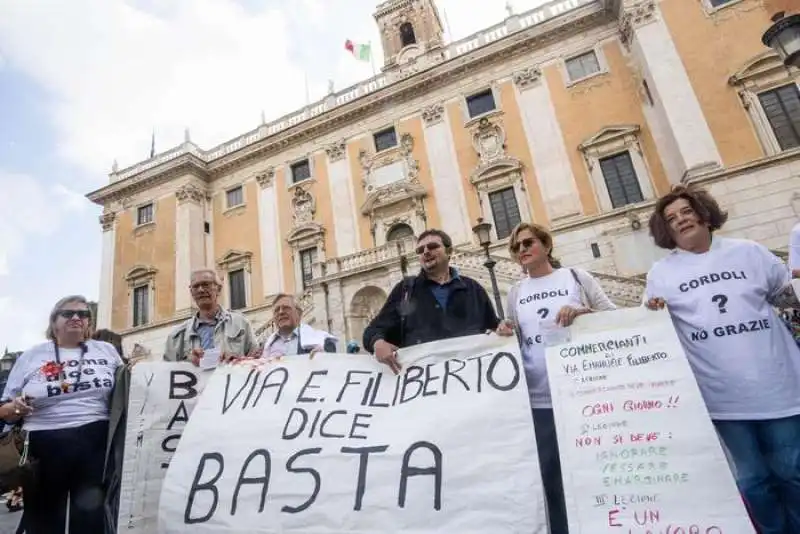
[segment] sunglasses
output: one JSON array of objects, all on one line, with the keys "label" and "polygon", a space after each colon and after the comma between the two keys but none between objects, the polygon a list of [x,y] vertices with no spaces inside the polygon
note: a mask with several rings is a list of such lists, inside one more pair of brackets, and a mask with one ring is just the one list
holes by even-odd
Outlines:
[{"label": "sunglasses", "polygon": [[426,251],[434,251],[442,247],[440,243],[432,242],[425,245],[416,247],[416,254],[420,255]]},{"label": "sunglasses", "polygon": [[527,238],[515,243],[511,246],[511,250],[515,253],[518,253],[521,248],[530,249],[535,244],[536,240],[535,238]]},{"label": "sunglasses", "polygon": [[73,318],[76,316],[80,319],[88,319],[92,316],[89,310],[60,310],[57,314],[61,317],[68,320]]}]

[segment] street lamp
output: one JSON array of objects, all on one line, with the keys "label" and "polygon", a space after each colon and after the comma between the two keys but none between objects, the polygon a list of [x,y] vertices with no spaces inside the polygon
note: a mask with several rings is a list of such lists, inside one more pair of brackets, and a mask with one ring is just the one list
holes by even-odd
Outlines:
[{"label": "street lamp", "polygon": [[790,4],[796,0],[771,0],[766,7],[774,14],[771,18],[773,22],[772,26],[766,30],[762,37],[762,43],[776,51],[787,67],[791,65],[800,68],[800,14],[786,15]]},{"label": "street lamp", "polygon": [[14,358],[8,355],[4,355],[4,356],[0,358],[0,372],[10,372],[13,367],[15,362]]},{"label": "street lamp", "polygon": [[495,273],[496,261],[491,258],[489,251],[489,247],[491,243],[491,232],[492,226],[489,222],[484,222],[482,218],[478,218],[477,223],[472,229],[478,239],[479,245],[483,247],[485,254],[485,260],[484,265],[489,272],[494,297],[497,311],[500,318],[504,320],[504,315],[501,296],[499,290]]}]

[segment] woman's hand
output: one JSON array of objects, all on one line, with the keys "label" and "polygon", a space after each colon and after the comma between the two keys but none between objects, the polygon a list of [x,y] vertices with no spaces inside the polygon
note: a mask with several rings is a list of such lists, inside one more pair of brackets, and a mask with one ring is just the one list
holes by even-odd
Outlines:
[{"label": "woman's hand", "polygon": [[563,306],[556,315],[555,320],[556,324],[563,327],[569,327],[578,316],[588,313],[592,310],[584,308],[576,308],[569,306]]},{"label": "woman's hand", "polygon": [[2,410],[3,420],[10,422],[15,422],[22,418],[29,416],[33,413],[33,407],[22,397],[16,397],[15,399],[3,405]]},{"label": "woman's hand", "polygon": [[495,332],[499,336],[509,337],[514,335],[514,326],[512,322],[507,319],[503,319],[499,324]]},{"label": "woman's hand", "polygon": [[663,309],[666,304],[664,299],[659,297],[649,299],[645,302],[645,306],[649,309],[654,311]]}]

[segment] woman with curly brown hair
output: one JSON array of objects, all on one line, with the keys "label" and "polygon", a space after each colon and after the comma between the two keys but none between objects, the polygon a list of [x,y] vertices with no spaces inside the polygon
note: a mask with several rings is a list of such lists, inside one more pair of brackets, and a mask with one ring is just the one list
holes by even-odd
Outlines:
[{"label": "woman with curly brown hair", "polygon": [[773,308],[796,304],[786,265],[763,245],[750,240],[719,237],[714,233],[726,223],[727,215],[707,191],[678,185],[671,192],[658,200],[650,220],[650,231],[657,246],[673,251],[653,266],[647,276],[646,305],[656,310],[666,304],[715,426],[731,455],[738,485],[762,534],[784,534],[800,532],[800,351]]}]

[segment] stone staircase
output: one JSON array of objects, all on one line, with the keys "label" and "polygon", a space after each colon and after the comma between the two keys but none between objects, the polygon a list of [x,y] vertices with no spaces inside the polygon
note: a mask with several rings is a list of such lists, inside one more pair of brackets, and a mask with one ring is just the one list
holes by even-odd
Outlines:
[{"label": "stone staircase", "polygon": [[[627,277],[593,271],[589,271],[598,281],[610,299],[619,307],[625,307],[638,306],[641,302],[642,296],[646,283],[644,275]],[[455,252],[450,262],[464,274],[477,280],[483,284],[491,292],[491,284],[488,272],[484,266],[485,258],[484,254],[480,252],[462,250]],[[520,266],[508,258],[492,255],[492,257],[496,262],[495,271],[499,288],[504,300],[511,286],[524,276]]]}]

